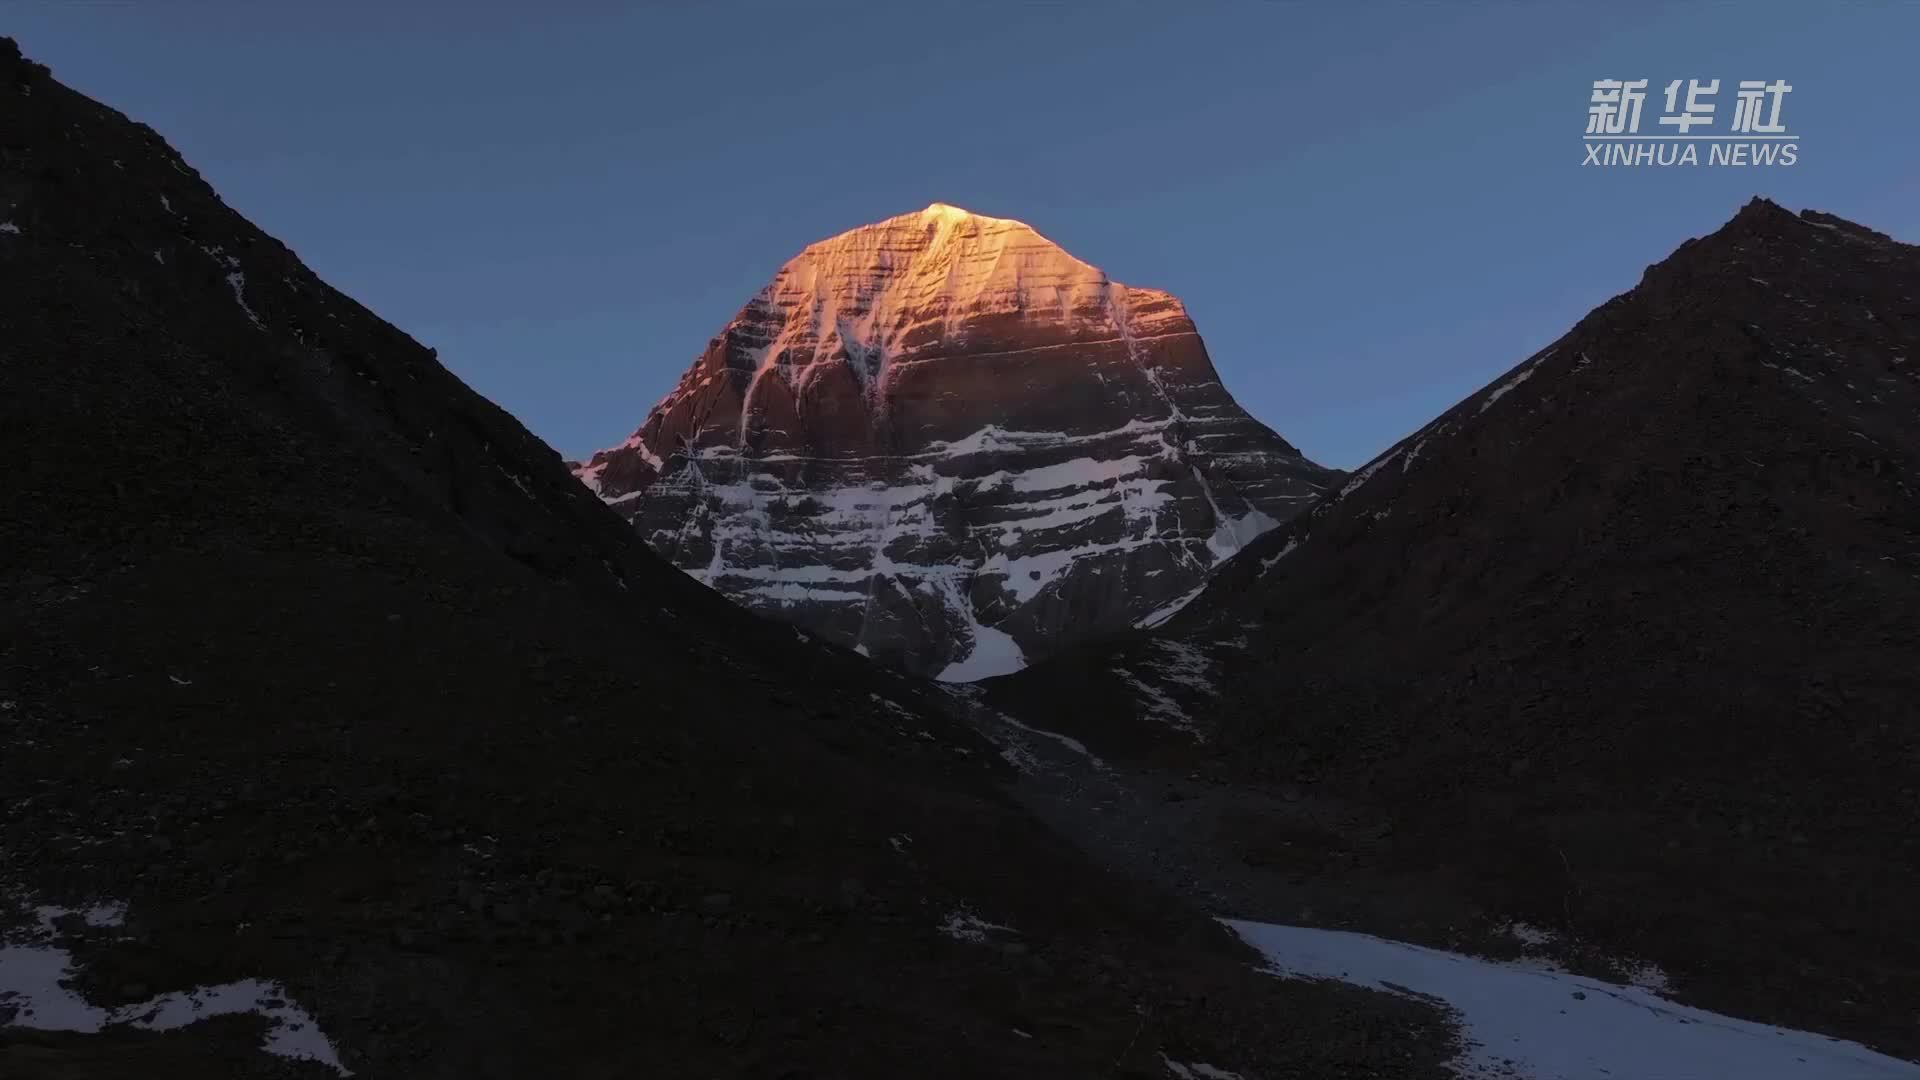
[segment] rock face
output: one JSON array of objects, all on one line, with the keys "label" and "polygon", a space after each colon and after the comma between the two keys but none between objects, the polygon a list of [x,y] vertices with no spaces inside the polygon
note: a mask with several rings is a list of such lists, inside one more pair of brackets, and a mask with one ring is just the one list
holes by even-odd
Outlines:
[{"label": "rock face", "polygon": [[1211,566],[1308,503],[1331,476],[1242,409],[1225,390],[1184,307],[1169,293],[1120,285],[1023,224],[937,204],[810,245],[741,310],[623,445],[599,453],[575,472],[674,564],[749,608],[797,623],[909,671],[962,680],[1002,673],[1074,641],[1125,628],[1195,590]]},{"label": "rock face", "polygon": [[1357,800],[1395,823],[1377,869],[1413,873],[1439,864],[1469,904],[1657,962],[1702,1001],[1751,1016],[1783,1016],[1920,1055],[1906,1003],[1920,999],[1920,662],[1920,249],[1835,217],[1754,201],[1717,232],[1689,242],[1554,343],[1391,448],[1318,504],[1217,570],[1205,592],[1158,631],[1039,665],[987,687],[1003,708],[1058,724],[1110,755],[1185,753],[1251,781]]}]

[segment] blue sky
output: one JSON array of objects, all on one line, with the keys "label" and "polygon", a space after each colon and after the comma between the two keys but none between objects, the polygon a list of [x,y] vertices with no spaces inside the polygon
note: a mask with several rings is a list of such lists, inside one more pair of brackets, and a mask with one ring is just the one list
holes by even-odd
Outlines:
[{"label": "blue sky", "polygon": [[[1136,2],[663,4],[100,3],[0,4],[0,27],[67,83],[159,129],[240,211],[293,247],[317,272],[431,346],[460,375],[571,457],[623,439],[738,307],[805,243],[938,200],[1027,222],[1122,282],[1167,288],[1185,298],[1229,387],[1248,408],[1323,463],[1352,468],[1548,342],[1687,238],[1713,230],[1754,194],[1837,213],[1920,242],[1920,82],[1912,77],[1920,4],[1333,4]],[[1783,78],[1793,85],[1782,118],[1801,139],[1794,168],[1583,169],[1581,139],[1594,78],[1650,78],[1644,131],[1655,130],[1660,88],[1673,78],[1721,78],[1719,123],[1729,118],[1733,81]]]}]

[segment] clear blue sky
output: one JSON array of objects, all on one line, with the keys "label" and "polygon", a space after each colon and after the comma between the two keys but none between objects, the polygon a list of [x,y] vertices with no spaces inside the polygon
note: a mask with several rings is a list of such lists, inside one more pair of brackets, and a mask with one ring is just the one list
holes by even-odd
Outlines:
[{"label": "clear blue sky", "polygon": [[[292,246],[318,272],[439,351],[443,361],[570,457],[624,439],[704,344],[781,263],[809,241],[938,200],[1025,221],[1123,282],[1169,288],[1186,299],[1229,386],[1246,406],[1323,463],[1352,468],[1545,343],[1690,236],[1713,230],[1752,194],[1838,213],[1920,242],[1920,4],[1304,4],[1085,0],[1016,4],[665,3],[616,12],[612,4],[95,2],[0,3],[0,27],[68,83],[160,129],[239,210]],[[1802,139],[1794,168],[1582,169],[1581,140],[1593,79],[1652,79],[1643,131],[1656,129],[1658,89],[1672,78],[1721,78],[1720,123],[1726,124],[1735,80],[1784,78],[1795,86],[1782,117]]]}]

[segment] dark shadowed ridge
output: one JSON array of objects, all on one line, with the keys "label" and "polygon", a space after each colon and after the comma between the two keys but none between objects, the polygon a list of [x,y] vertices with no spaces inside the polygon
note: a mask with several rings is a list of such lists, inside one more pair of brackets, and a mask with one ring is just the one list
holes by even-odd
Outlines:
[{"label": "dark shadowed ridge", "polygon": [[[0,38],[0,741],[0,928],[20,933],[27,904],[129,903],[121,929],[58,928],[80,966],[75,988],[101,1007],[243,978],[274,979],[308,1009],[358,1077],[686,1076],[811,1077],[1160,1075],[1160,1056],[1324,1076],[1433,1075],[1447,1038],[1426,1009],[1378,995],[1289,985],[1250,973],[1251,955],[1198,915],[1100,874],[1003,796],[996,750],[925,704],[918,689],[791,629],[751,618],[659,561],[522,426],[461,384],[422,346],[315,278],[289,250],[233,213],[154,131],[65,88]],[[0,1027],[0,1076],[328,1076],[327,1068],[258,1054],[261,1025],[236,1017],[164,1034],[122,1029],[96,1036]]]},{"label": "dark shadowed ridge", "polygon": [[[1517,919],[1665,967],[1686,997],[1721,1009],[1861,1038],[1920,1055],[1911,1003],[1920,999],[1920,712],[1920,434],[1920,250],[1822,212],[1795,214],[1757,198],[1714,234],[1689,242],[1557,341],[1393,447],[1312,508],[1221,567],[1206,591],[1165,627],[1092,647],[991,684],[991,700],[1014,714],[1047,718],[1108,753],[1370,808],[1391,822],[1369,868],[1498,920]],[[1301,868],[1297,879],[1341,880],[1347,869]]]}]

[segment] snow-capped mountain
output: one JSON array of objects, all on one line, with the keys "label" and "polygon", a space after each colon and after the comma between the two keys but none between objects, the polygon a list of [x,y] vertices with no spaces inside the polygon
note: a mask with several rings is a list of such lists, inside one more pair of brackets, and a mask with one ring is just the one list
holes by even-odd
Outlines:
[{"label": "snow-capped mountain", "polygon": [[1213,565],[1307,504],[1333,476],[1244,411],[1224,388],[1183,305],[1169,293],[1118,284],[1022,223],[938,203],[808,246],[737,314],[625,444],[596,454],[575,472],[674,564],[737,601],[912,671],[961,680],[1002,673],[1080,639],[1125,628],[1193,593]]}]

